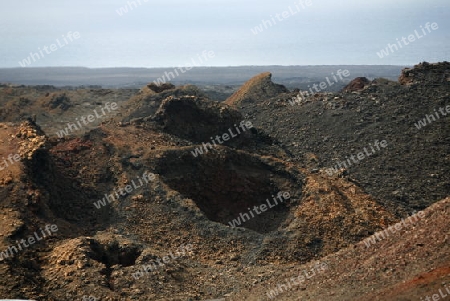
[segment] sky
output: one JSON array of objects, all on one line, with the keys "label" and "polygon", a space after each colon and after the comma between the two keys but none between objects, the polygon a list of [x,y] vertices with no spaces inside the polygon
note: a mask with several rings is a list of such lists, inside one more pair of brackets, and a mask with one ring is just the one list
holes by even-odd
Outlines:
[{"label": "sky", "polygon": [[[436,62],[450,59],[450,0],[374,0],[370,1],[352,0],[239,0],[167,0],[163,1],[147,0],[0,0],[2,4],[0,15],[0,68],[17,68],[55,66],[104,67],[146,67],[276,65],[412,65],[423,61]],[[415,36],[414,41],[407,41],[410,35]],[[388,55],[382,53],[383,48]]]}]

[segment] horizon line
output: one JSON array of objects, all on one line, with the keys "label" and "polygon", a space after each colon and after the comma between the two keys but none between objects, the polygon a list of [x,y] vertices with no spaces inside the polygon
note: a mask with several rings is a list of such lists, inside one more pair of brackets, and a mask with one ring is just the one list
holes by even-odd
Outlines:
[{"label": "horizon line", "polygon": [[[241,65],[219,66],[197,66],[191,68],[193,69],[221,68],[236,68],[263,67],[305,67],[328,66],[382,66],[405,67],[412,67],[423,62],[409,65],[407,64],[396,65],[390,64],[337,64],[301,65]],[[21,69],[25,70],[36,69],[61,69],[65,68],[70,69],[86,69],[90,70],[103,69],[170,69],[183,68],[182,66],[154,67],[128,67],[124,66],[114,67],[96,67],[74,66],[46,66],[32,67],[26,66],[28,67],[0,67],[0,70],[8,70]],[[441,63],[443,62],[434,62],[428,64]]]}]

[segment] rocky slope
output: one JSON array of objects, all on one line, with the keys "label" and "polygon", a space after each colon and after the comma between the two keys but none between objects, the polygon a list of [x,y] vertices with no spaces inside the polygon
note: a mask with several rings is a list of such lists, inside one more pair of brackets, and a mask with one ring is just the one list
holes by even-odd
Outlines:
[{"label": "rocky slope", "polygon": [[[447,196],[450,190],[449,184],[450,166],[450,134],[449,119],[438,110],[445,110],[450,103],[449,62],[437,64],[422,63],[413,69],[405,69],[400,78],[401,82],[410,82],[405,85],[381,79],[377,79],[360,90],[351,92],[331,93],[318,93],[302,101],[298,100],[296,92],[280,94],[275,97],[246,105],[238,108],[244,116],[279,142],[281,147],[294,156],[301,162],[308,153],[316,153],[318,160],[318,168],[326,169],[339,167],[338,163],[350,160],[346,165],[346,175],[366,191],[392,210],[404,208],[397,213],[402,216],[407,212],[422,209]],[[364,147],[370,150],[371,155],[359,160],[350,158],[364,151]],[[375,145],[376,141],[386,140],[387,147],[372,151],[370,147]],[[421,126],[417,123],[425,121],[427,125]]]},{"label": "rocky slope", "polygon": [[[380,79],[347,92],[318,94],[293,106],[287,101],[297,94],[271,82],[269,72],[253,78],[225,103],[213,102],[193,86],[145,86],[95,128],[85,133],[74,133],[63,138],[49,137],[37,121],[30,119],[20,124],[3,122],[0,129],[0,155],[11,163],[0,171],[0,188],[2,212],[0,290],[0,296],[41,300],[156,300],[265,300],[266,291],[306,268],[325,262],[329,266],[306,284],[280,293],[279,300],[357,300],[361,296],[370,300],[406,300],[436,291],[440,282],[448,280],[448,199],[440,202],[450,191],[448,172],[448,119],[442,118],[418,131],[413,126],[415,119],[448,102],[448,63],[420,65],[404,71],[400,84]],[[368,248],[362,240],[398,222],[416,209],[425,209],[425,218]],[[329,172],[336,161],[356,152],[376,140],[388,140],[388,146],[351,167]],[[57,231],[17,252],[4,253],[19,242],[41,232],[48,224],[57,226]],[[74,106],[73,101],[63,101],[70,112]],[[102,105],[113,100],[110,96],[102,98]]]},{"label": "rocky slope", "polygon": [[[292,300],[328,300],[332,301],[361,300],[416,300],[437,294],[441,297],[439,290],[446,294],[445,288],[450,283],[450,245],[449,240],[450,228],[448,216],[450,208],[450,198],[435,203],[423,211],[423,218],[409,217],[399,223],[394,225],[385,233],[379,231],[379,236],[370,237],[366,240],[318,260],[319,264],[326,264],[325,269],[315,269],[315,262],[303,265],[288,265],[280,269],[271,269],[271,279],[260,283],[251,288],[228,300]],[[376,240],[374,244],[367,242],[372,239]],[[384,234],[385,238],[380,235]]]},{"label": "rocky slope", "polygon": [[227,104],[233,106],[239,106],[243,105],[247,103],[257,103],[261,100],[276,96],[282,93],[289,92],[284,86],[273,83],[271,79],[272,75],[269,71],[258,75],[254,77],[248,81],[237,91],[224,102]]},{"label": "rocky slope", "polygon": [[[135,89],[102,89],[98,87],[94,88],[58,88],[51,86],[17,86],[6,84],[0,84],[0,120],[4,122],[12,122],[19,123],[29,117],[34,118],[49,137],[58,137],[57,133],[61,130],[67,127],[68,122],[76,125],[78,129],[73,128],[73,131],[69,131],[70,134],[79,136],[95,128],[103,121],[116,115],[120,111],[116,110],[104,111],[108,114],[102,114],[101,109],[105,107],[106,103],[116,102],[119,107],[138,91]],[[89,115],[96,117],[92,121],[87,120]],[[85,117],[86,121],[81,121],[81,117]],[[78,126],[77,121],[80,121],[81,126]],[[96,116],[94,111],[98,111]]]}]

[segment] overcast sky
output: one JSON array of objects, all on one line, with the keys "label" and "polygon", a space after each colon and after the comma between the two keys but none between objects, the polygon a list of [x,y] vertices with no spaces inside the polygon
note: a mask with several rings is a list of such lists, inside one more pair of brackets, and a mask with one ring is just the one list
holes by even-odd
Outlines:
[{"label": "overcast sky", "polygon": [[[311,0],[311,5],[302,7],[299,0],[257,0],[174,0],[156,1],[134,0],[138,7],[125,0],[1,0],[3,5],[0,14],[0,67],[20,67],[19,62],[27,58],[31,52],[36,53],[45,46],[49,47],[69,32],[78,32],[80,37],[57,49],[31,62],[30,66],[143,67],[164,67],[185,65],[205,50],[214,51],[214,57],[202,63],[209,66],[264,65],[389,64],[410,65],[426,60],[431,62],[450,60],[450,0],[377,0],[373,1],[349,0]],[[427,22],[438,24],[439,28],[381,59],[376,53],[400,39],[421,30]],[[290,9],[301,9],[256,34],[251,31],[263,21]]]}]

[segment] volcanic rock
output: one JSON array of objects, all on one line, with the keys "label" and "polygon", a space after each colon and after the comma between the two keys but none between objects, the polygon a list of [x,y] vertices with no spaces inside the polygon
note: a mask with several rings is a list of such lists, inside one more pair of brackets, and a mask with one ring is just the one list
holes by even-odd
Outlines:
[{"label": "volcanic rock", "polygon": [[344,92],[351,92],[358,91],[364,89],[364,87],[370,84],[370,81],[365,77],[358,77],[354,79],[353,79],[350,83],[341,90]]},{"label": "volcanic rock", "polygon": [[282,85],[274,84],[271,79],[272,75],[269,71],[258,75],[254,77],[249,80],[237,91],[225,101],[226,104],[232,106],[241,106],[249,102],[256,102],[264,100],[278,95],[281,93],[285,93],[289,92],[287,88]]}]

